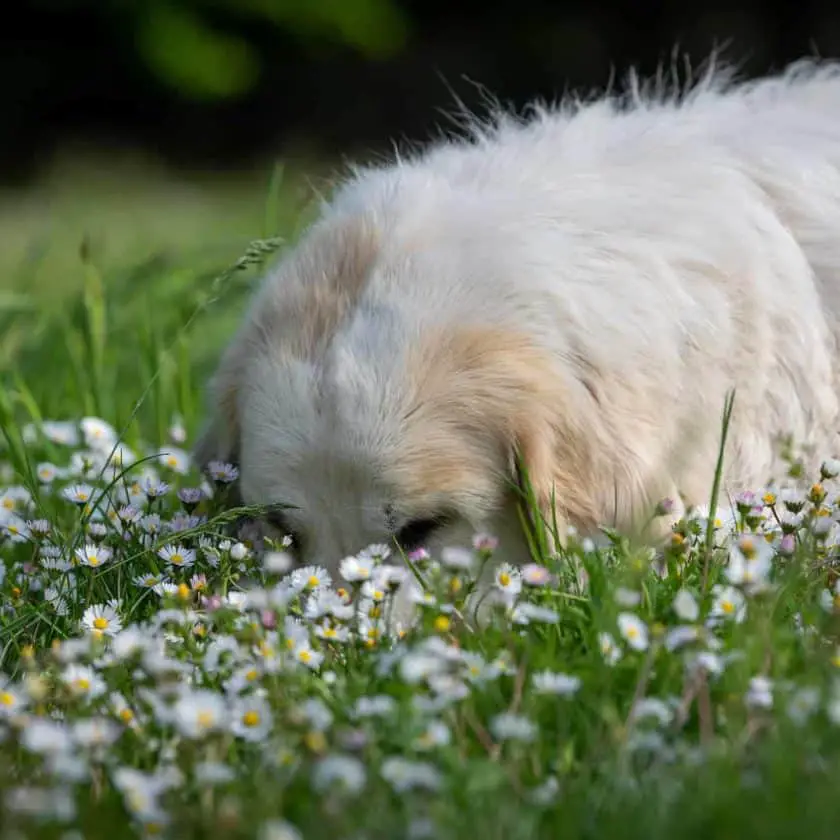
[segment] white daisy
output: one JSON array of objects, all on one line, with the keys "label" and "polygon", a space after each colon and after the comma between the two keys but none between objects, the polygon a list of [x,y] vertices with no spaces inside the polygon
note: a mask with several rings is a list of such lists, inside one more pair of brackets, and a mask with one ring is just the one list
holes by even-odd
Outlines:
[{"label": "white daisy", "polygon": [[642,651],[647,649],[649,641],[649,637],[647,625],[639,618],[635,614],[627,612],[623,612],[618,615],[617,620],[619,630],[621,634],[625,639],[630,647],[638,651]]},{"label": "white daisy", "polygon": [[535,691],[540,694],[550,694],[560,696],[572,696],[578,691],[581,685],[581,681],[579,677],[561,673],[553,672],[549,670],[543,670],[532,675],[532,681]]},{"label": "white daisy", "polygon": [[110,548],[89,543],[82,547],[75,550],[75,556],[79,564],[93,568],[97,568],[107,563],[113,557]]},{"label": "white daisy", "polygon": [[114,636],[122,630],[122,622],[112,603],[89,606],[85,611],[82,618],[82,626],[94,635],[101,636]]},{"label": "white daisy", "polygon": [[175,568],[189,568],[195,563],[195,550],[186,548],[181,545],[163,546],[158,552],[158,556]]}]

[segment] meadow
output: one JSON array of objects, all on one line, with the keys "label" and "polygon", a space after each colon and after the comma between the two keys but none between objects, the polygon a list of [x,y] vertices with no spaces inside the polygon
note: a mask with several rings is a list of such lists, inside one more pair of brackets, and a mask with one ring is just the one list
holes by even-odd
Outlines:
[{"label": "meadow", "polygon": [[[599,542],[569,532],[563,551],[549,552],[545,522],[528,525],[534,562],[520,570],[509,566],[491,533],[432,557],[421,551],[405,559],[394,545],[373,546],[342,562],[337,574],[293,565],[282,540],[261,545],[236,525],[240,513],[226,501],[236,468],[220,463],[201,476],[188,456],[203,413],[202,384],[236,322],[250,287],[295,237],[311,211],[316,179],[265,167],[230,180],[175,177],[143,161],[62,169],[25,193],[0,196],[0,840],[231,837],[264,840],[398,838],[718,838],[836,837],[840,767],[840,462],[827,458],[818,475],[801,475],[801,490],[754,489],[717,507],[689,511],[660,555],[607,531]],[[480,631],[465,617],[464,603],[483,565],[494,560],[503,603]],[[412,585],[419,614],[418,626],[396,633],[388,623],[390,598],[399,584]],[[673,500],[663,500],[651,516],[666,514]],[[730,405],[720,407],[723,438]],[[802,470],[791,454],[791,475]]]}]

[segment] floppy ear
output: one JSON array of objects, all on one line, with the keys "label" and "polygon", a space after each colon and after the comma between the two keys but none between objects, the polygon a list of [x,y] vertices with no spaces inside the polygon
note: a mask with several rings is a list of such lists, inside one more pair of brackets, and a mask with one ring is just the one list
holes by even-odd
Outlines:
[{"label": "floppy ear", "polygon": [[555,521],[568,520],[585,529],[597,520],[593,494],[593,478],[587,445],[588,435],[575,418],[574,400],[560,362],[536,345],[528,335],[514,331],[468,327],[446,334],[429,337],[416,369],[424,371],[422,392],[427,410],[436,411],[448,424],[459,426],[472,437],[484,438],[503,459],[502,466],[512,484],[520,481],[517,458],[523,463],[540,512],[549,526]]}]

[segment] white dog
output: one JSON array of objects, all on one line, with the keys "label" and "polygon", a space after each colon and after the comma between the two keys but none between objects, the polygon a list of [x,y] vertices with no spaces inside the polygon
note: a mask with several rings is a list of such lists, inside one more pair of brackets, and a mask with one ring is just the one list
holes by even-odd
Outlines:
[{"label": "white dog", "polygon": [[266,279],[220,365],[213,387],[214,413],[196,453],[201,460],[231,459],[240,465],[240,492],[245,503],[289,506],[278,524],[294,537],[300,560],[331,565],[371,544],[397,540],[406,548],[464,544],[477,529],[500,537],[500,556],[520,562],[527,555],[516,512],[515,455],[519,452],[545,514],[585,531],[602,524],[631,528],[665,495],[693,504],[709,502],[727,391],[737,391],[725,464],[724,489],[758,488],[782,473],[778,436],[789,435],[820,459],[835,452],[838,427],[838,342],[840,307],[840,66],[807,62],[758,83],[738,84],[716,69],[682,93],[631,83],[627,93],[535,110],[527,121],[498,114],[491,125],[473,125],[469,141],[441,140],[417,156],[353,172],[302,239]]}]

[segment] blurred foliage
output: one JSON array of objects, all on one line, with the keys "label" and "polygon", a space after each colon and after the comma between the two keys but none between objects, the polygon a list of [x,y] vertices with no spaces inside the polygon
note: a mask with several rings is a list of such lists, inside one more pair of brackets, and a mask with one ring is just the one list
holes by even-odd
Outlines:
[{"label": "blurred foliage", "polygon": [[[336,41],[374,59],[390,56],[404,46],[407,32],[406,16],[389,0],[182,0],[178,2],[162,0],[141,0],[127,6],[123,0],[111,0],[111,4],[119,13],[130,17],[139,56],[159,79],[185,95],[201,99],[237,96],[251,90],[258,79],[263,58],[249,39],[214,24],[213,18],[223,12],[226,19],[241,18],[291,33],[305,43],[316,44],[323,40]],[[68,0],[80,5],[90,0]]]}]

